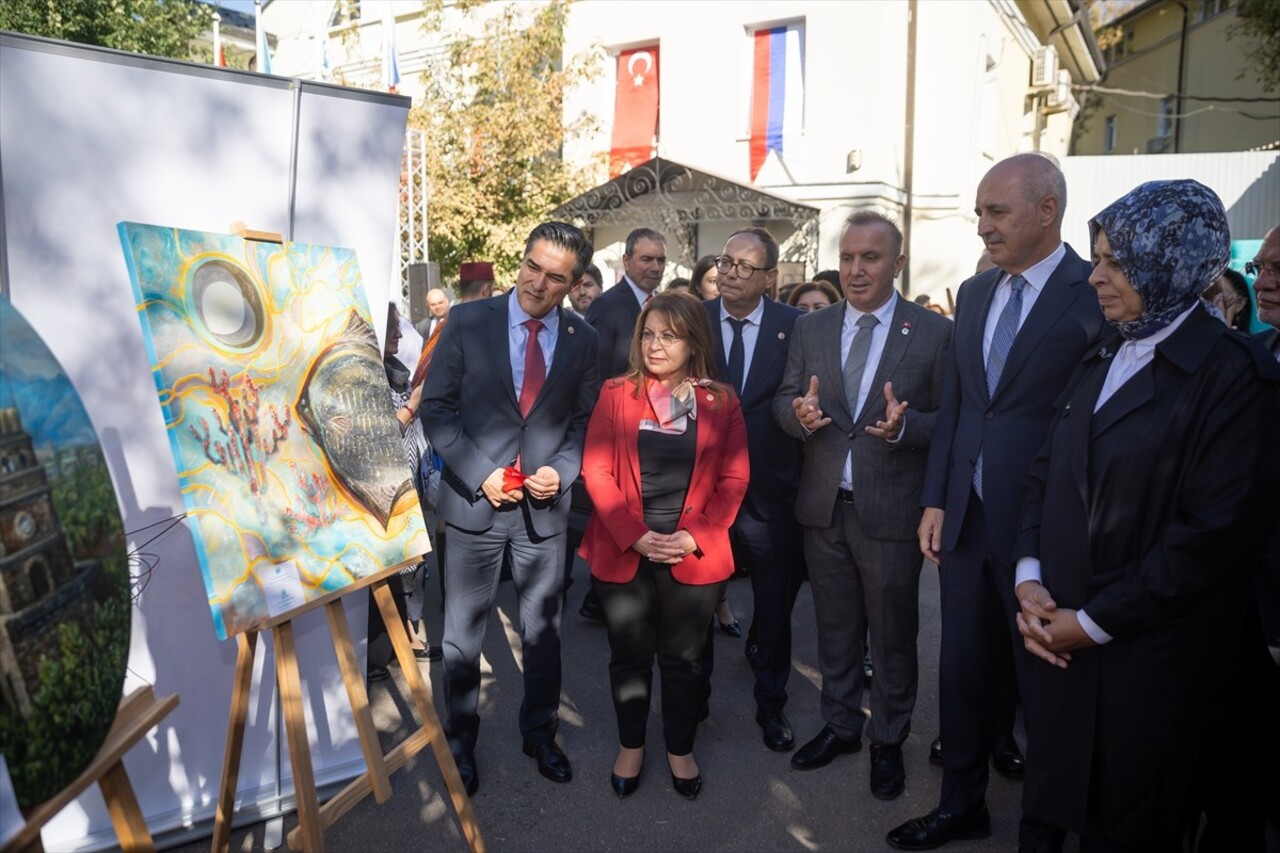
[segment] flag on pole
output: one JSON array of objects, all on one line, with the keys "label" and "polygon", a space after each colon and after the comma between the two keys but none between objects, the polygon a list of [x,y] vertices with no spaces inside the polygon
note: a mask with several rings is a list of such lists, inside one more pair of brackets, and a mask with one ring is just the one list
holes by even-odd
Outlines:
[{"label": "flag on pole", "polygon": [[786,141],[801,129],[803,114],[803,27],[793,25],[755,31],[753,45],[749,156],[750,179],[755,180],[770,151],[783,155]]},{"label": "flag on pole", "polygon": [[633,167],[651,159],[658,131],[659,109],[659,46],[652,45],[620,52],[617,59],[615,106],[610,155],[610,178],[615,177],[623,172],[626,167]]},{"label": "flag on pole", "polygon": [[221,15],[215,11],[212,16],[213,28],[213,63],[217,66],[226,67],[225,53],[223,48],[220,30]]},{"label": "flag on pole", "polygon": [[383,35],[383,55],[382,59],[383,77],[383,85],[390,93],[395,93],[401,80],[399,71],[395,40],[395,19],[391,1],[387,1],[385,8],[382,23]]},{"label": "flag on pole", "polygon": [[272,73],[270,53],[267,34],[261,22],[261,0],[255,0],[256,61],[255,68],[259,73],[268,74]]}]

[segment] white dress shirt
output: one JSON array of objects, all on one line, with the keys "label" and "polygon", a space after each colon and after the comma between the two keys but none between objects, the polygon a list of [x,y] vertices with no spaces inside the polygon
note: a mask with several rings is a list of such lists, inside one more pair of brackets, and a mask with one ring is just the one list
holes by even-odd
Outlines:
[{"label": "white dress shirt", "polygon": [[[1060,243],[1055,251],[1041,261],[1021,273],[1026,282],[1022,297],[1022,308],[1017,327],[1019,331],[1047,282],[1065,256],[1066,249],[1065,244]],[[1010,282],[1012,275],[1004,273],[994,293],[984,329],[983,342],[983,361],[985,365],[990,352],[991,345],[1000,315],[1011,297],[1013,292]]]},{"label": "white dress shirt", "polygon": [[[760,299],[755,309],[744,318],[745,322],[742,328],[742,335],[744,354],[743,385],[745,389],[747,378],[750,374],[750,369],[764,311],[764,300]],[[728,362],[734,335],[733,327],[728,320],[733,316],[728,313],[721,300],[720,311],[721,333],[726,363]]]},{"label": "white dress shirt", "polygon": [[[510,293],[508,306],[509,322],[508,333],[509,355],[515,394],[518,401],[522,391],[528,335],[528,329],[522,324],[533,318],[522,309],[517,298],[517,292],[514,288]],[[539,318],[544,327],[538,331],[538,341],[542,351],[545,367],[545,376],[550,376],[551,368],[559,330],[559,309],[554,307],[543,317]]]},{"label": "white dress shirt", "polygon": [[[1156,346],[1173,334],[1195,308],[1194,304],[1164,328],[1143,339],[1125,341],[1118,349],[1107,368],[1107,375],[1093,409],[1095,413],[1126,383],[1141,370],[1153,361]],[[1025,581],[1041,582],[1042,575],[1040,559],[1025,556],[1017,561],[1015,587]],[[1082,610],[1077,611],[1077,618],[1082,629],[1095,643],[1102,645],[1114,639]]]},{"label": "white dress shirt", "polygon": [[638,303],[642,309],[652,294],[643,290],[630,280],[628,276],[624,275],[623,280],[630,288]]}]

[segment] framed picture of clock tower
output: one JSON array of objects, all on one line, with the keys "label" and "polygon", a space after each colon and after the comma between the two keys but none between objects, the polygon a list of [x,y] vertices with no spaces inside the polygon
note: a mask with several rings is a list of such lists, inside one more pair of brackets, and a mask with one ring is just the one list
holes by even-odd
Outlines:
[{"label": "framed picture of clock tower", "polygon": [[77,392],[44,343],[8,301],[0,297],[0,747],[20,806],[27,810],[59,792],[91,763],[113,721],[121,695],[129,643],[130,579],[116,495],[93,427]]}]

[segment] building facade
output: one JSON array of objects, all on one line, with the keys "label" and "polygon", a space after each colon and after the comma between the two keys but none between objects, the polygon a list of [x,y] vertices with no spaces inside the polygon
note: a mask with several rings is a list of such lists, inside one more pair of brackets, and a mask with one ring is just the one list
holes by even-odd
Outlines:
[{"label": "building facade", "polygon": [[1238,21],[1236,0],[1144,0],[1120,17],[1099,28],[1097,38],[1106,59],[1106,72],[1096,89],[1082,96],[1085,114],[1078,126],[1072,154],[1086,155],[1202,153],[1280,148],[1280,97],[1266,93],[1250,67],[1249,39],[1231,36],[1232,25]]}]

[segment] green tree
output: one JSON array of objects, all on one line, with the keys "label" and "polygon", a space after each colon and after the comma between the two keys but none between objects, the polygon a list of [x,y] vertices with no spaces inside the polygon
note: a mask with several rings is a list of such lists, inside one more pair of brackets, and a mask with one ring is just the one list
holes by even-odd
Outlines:
[{"label": "green tree", "polygon": [[[568,8],[567,0],[555,0],[541,5],[463,0],[451,6],[448,13],[460,15],[475,26],[458,28],[456,18],[446,27],[442,0],[428,0],[425,31],[448,44],[447,58],[425,71],[426,98],[410,115],[411,126],[422,128],[427,137],[429,197],[428,242],[431,258],[439,264],[443,280],[454,279],[461,261],[493,260],[499,279],[509,278],[518,267],[527,233],[555,207],[591,185],[591,163],[569,164],[561,157],[565,140],[594,129],[594,118],[585,115],[567,121],[562,113],[565,89],[598,73],[599,55],[594,53],[563,60],[563,30]],[[456,34],[467,30],[481,32],[477,37]]]},{"label": "green tree", "polygon": [[192,41],[210,24],[211,9],[193,0],[1,0],[0,5],[0,29],[139,53],[183,59],[190,58]]},{"label": "green tree", "polygon": [[1280,88],[1280,3],[1275,0],[1241,0],[1237,12],[1238,19],[1228,31],[1231,38],[1244,38],[1250,42],[1246,50],[1249,55],[1249,66],[1267,94]]}]

